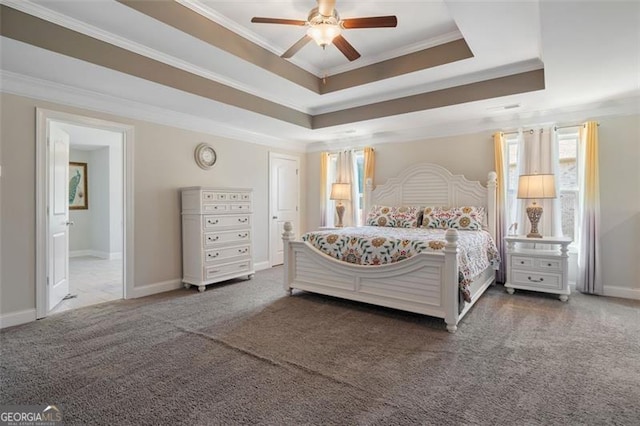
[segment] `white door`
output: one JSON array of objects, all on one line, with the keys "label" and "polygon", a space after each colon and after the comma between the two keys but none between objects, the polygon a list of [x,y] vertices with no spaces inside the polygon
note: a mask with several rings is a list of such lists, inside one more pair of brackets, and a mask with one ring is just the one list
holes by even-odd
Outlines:
[{"label": "white door", "polygon": [[297,157],[280,154],[270,153],[270,258],[271,266],[283,264],[284,258],[284,254],[282,237],[284,222],[292,222],[294,234],[299,234],[299,214],[298,210],[299,202],[299,160]]},{"label": "white door", "polygon": [[55,126],[49,126],[49,187],[48,220],[49,225],[48,240],[48,275],[47,279],[48,289],[47,304],[48,310],[53,309],[69,292],[69,259],[68,255],[69,239],[69,159],[69,135]]}]

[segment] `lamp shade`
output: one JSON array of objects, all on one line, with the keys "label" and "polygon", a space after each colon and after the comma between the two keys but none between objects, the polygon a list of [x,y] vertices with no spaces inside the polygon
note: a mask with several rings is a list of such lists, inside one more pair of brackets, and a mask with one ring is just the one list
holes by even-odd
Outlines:
[{"label": "lamp shade", "polygon": [[523,175],[519,176],[517,199],[541,199],[556,198],[555,183],[554,175],[550,174],[534,174],[532,175]]},{"label": "lamp shade", "polygon": [[332,186],[330,197],[331,200],[351,200],[351,184],[347,183],[333,183]]}]

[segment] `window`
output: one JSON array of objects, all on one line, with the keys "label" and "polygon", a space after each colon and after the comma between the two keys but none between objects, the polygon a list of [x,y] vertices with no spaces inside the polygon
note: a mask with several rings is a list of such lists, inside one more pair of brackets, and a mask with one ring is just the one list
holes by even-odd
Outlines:
[{"label": "window", "polygon": [[[507,166],[506,170],[507,178],[507,183],[506,187],[507,193],[506,207],[508,222],[508,228],[518,221],[516,217],[517,207],[517,194],[519,173],[518,166],[518,139],[517,135],[510,135],[506,140],[506,156]],[[518,231],[521,233],[525,230],[521,229]]]},{"label": "window", "polygon": [[[561,225],[563,235],[573,238],[573,244],[569,247],[577,247],[577,239],[579,235],[579,197],[578,140],[579,136],[577,130],[573,128],[558,132],[556,139],[558,146],[558,174],[556,178],[559,192],[558,196],[561,210]],[[507,182],[506,187],[507,194],[506,209],[508,222],[507,227],[518,221],[517,214],[517,194],[519,171],[519,137],[515,134],[505,137],[505,159],[507,163],[505,169]],[[526,233],[527,223],[519,224],[518,233]]]},{"label": "window", "polygon": [[[363,226],[364,196],[364,150],[356,150],[353,152],[354,166],[354,171],[357,194],[357,201],[355,204],[358,210],[357,215],[358,222],[356,226]],[[337,181],[337,167],[338,153],[329,153],[326,188],[327,186],[326,195],[327,215],[325,223],[329,226],[334,226],[335,220],[335,202],[328,199],[331,192],[331,184]]]},{"label": "window", "polygon": [[571,237],[575,243],[579,234],[578,230],[579,224],[579,188],[578,165],[578,133],[576,133],[558,135],[559,166],[558,181],[560,203],[561,205],[562,229],[563,235]]}]

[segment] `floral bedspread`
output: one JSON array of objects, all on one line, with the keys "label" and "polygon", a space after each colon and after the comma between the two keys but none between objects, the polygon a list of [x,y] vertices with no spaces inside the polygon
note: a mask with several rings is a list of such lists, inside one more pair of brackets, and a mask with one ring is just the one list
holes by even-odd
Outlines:
[{"label": "floral bedspread", "polygon": [[[307,233],[302,236],[302,240],[308,242],[318,250],[336,259],[350,263],[362,265],[378,265],[397,262],[407,259],[420,252],[439,252],[443,250],[446,243],[445,234],[446,230],[440,229],[380,227],[374,226],[343,228],[339,230],[319,231]],[[487,231],[471,231],[459,230],[458,251],[459,279],[461,293],[467,302],[471,301],[468,286],[480,273],[490,266],[495,268],[499,265],[500,259],[495,243]]]}]

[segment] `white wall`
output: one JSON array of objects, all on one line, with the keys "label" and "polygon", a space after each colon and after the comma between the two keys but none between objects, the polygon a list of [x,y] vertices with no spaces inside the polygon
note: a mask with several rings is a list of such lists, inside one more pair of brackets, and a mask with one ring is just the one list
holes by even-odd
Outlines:
[{"label": "white wall", "polygon": [[[3,197],[0,214],[1,251],[0,268],[0,317],[23,312],[32,312],[35,319],[35,167],[35,109],[39,107],[133,125],[135,129],[134,170],[134,290],[163,283],[179,284],[181,276],[181,233],[179,188],[198,185],[254,188],[254,260],[258,266],[268,263],[268,152],[268,147],[106,114],[98,113],[8,94],[0,94],[1,119],[0,132],[2,159],[2,176],[0,180],[0,191]],[[193,150],[202,141],[214,146],[218,155],[218,163],[209,171],[202,170],[194,163]],[[281,151],[301,158],[301,175],[305,166],[304,156],[293,152]],[[303,204],[300,217],[306,217]]]},{"label": "white wall", "polygon": [[[601,213],[602,217],[601,238],[603,277],[606,295],[640,299],[640,210],[640,115],[599,118]],[[440,164],[456,174],[464,174],[468,179],[486,182],[487,172],[494,169],[492,132],[482,132],[451,137],[427,139],[412,142],[375,145],[376,155],[376,168],[374,184],[381,184],[410,165],[425,162]],[[316,229],[320,223],[319,193],[320,189],[319,175],[320,153],[308,153],[307,158],[307,180],[306,229]],[[575,280],[576,260],[572,254],[570,280]]]},{"label": "white wall", "polygon": [[109,148],[105,147],[90,151],[91,166],[88,171],[89,189],[88,207],[91,211],[92,223],[91,229],[92,249],[101,257],[108,257],[111,251],[110,244],[111,223],[110,218],[110,184],[109,157]]},{"label": "white wall", "polygon": [[[71,256],[85,252],[93,249],[91,236],[92,214],[93,210],[89,209],[85,210],[69,210],[70,221],[75,224],[69,228],[69,251]],[[69,158],[71,162],[78,162],[87,163],[87,167],[90,172],[92,168],[89,151],[73,149],[72,146],[69,153]],[[89,193],[92,191],[89,187]],[[54,122],[53,126],[57,125]]]}]

